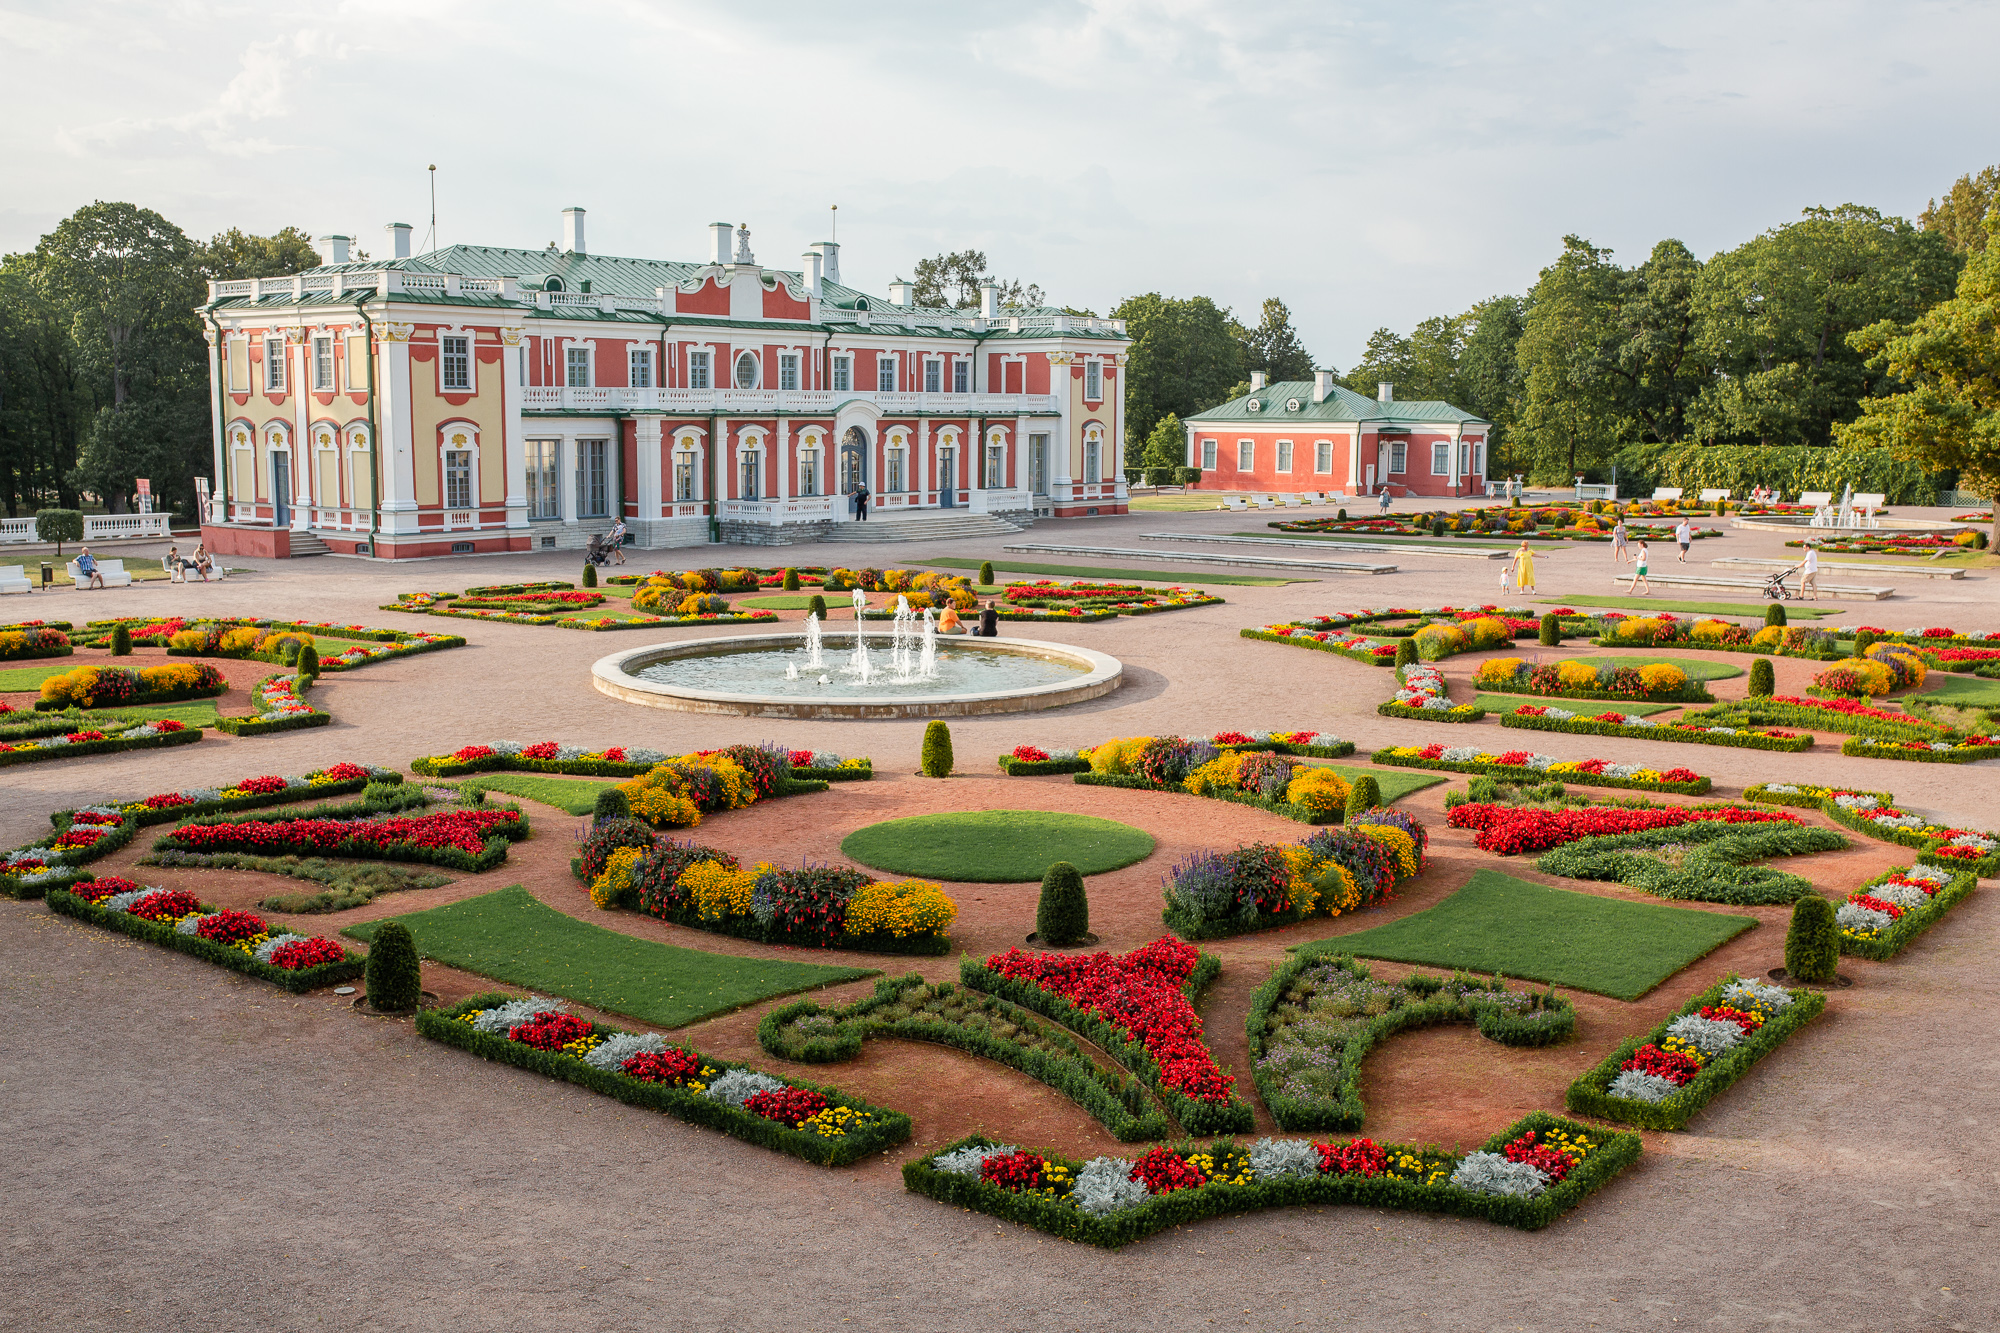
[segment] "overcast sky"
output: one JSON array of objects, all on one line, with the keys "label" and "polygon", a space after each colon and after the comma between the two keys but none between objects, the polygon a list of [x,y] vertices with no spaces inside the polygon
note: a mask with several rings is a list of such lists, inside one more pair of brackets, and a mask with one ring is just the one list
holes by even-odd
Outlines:
[{"label": "overcast sky", "polygon": [[439,240],[539,247],[558,237],[562,206],[588,207],[588,247],[600,253],[703,260],[708,221],[748,221],[760,262],[792,268],[838,207],[844,281],[873,292],[938,250],[983,247],[994,271],[1041,283],[1054,301],[1106,311],[1130,293],[1207,294],[1253,321],[1261,298],[1280,295],[1319,362],[1352,366],[1367,335],[1527,286],[1573,231],[1636,263],[1659,237],[1678,236],[1703,258],[1818,205],[1857,201],[1911,217],[1962,173],[2000,161],[2000,120],[1992,101],[2000,6],[1975,3],[1355,4],[1170,0],[1021,0],[1002,6],[878,0],[868,4],[544,3],[315,0],[0,3],[0,250],[17,251],[90,199],[125,199],[156,209],[198,237],[229,227],[352,233],[379,256],[385,221],[430,225],[426,165],[437,163]]}]

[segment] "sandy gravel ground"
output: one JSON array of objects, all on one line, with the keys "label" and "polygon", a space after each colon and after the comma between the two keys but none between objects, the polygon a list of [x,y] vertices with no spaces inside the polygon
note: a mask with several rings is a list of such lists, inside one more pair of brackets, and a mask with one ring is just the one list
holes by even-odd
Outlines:
[{"label": "sandy gravel ground", "polygon": [[[891,1159],[832,1173],[421,1041],[406,1023],[363,1020],[325,996],[299,997],[18,904],[0,902],[0,1104],[10,1145],[0,1329],[1098,1329],[1346,1326],[1391,1329],[1991,1329],[2000,1326],[1993,1230],[2000,1043],[1989,1000],[2000,917],[1989,886],[1889,966],[1858,965],[1829,1012],[1678,1135],[1650,1135],[1642,1166],[1544,1234],[1360,1209],[1278,1211],[1215,1221],[1105,1255],[903,1193]],[[0,773],[0,846],[35,837],[55,805],[352,759],[391,763],[496,738],[687,748],[758,737],[873,757],[885,774],[915,767],[917,725],[735,721],[637,710],[590,689],[588,663],[648,637],[435,620],[376,610],[397,591],[575,574],[567,558],[532,556],[389,567],[342,559],[270,563],[220,585],[37,595],[8,602],[9,614],[73,619],[200,610],[461,631],[473,646],[329,678],[317,697],[337,721],[314,731]],[[1034,632],[1114,652],[1128,664],[1128,686],[1106,699],[1059,712],[954,722],[961,767],[977,774],[1014,743],[1088,744],[1112,735],[1309,725],[1373,746],[1446,730],[1374,715],[1389,676],[1330,656],[1237,640],[1237,628],[1329,609],[1491,600],[1496,564],[1408,557],[1399,574],[1221,591],[1224,607]],[[1536,734],[1534,749],[1695,766],[1728,795],[1769,776],[1891,788],[1911,807],[1984,827],[1995,824],[1995,768],[1841,760],[1834,744],[1804,756]],[[950,1105],[918,1090],[949,1086],[973,1098],[967,1118],[1034,1125],[1058,1142],[1095,1128],[1037,1084],[928,1047],[870,1048],[826,1077],[879,1100],[902,1077],[924,1141]],[[898,780],[809,811],[804,800],[713,822],[715,840],[811,855],[882,811],[998,804],[1084,810],[1086,789],[982,778],[948,786]],[[1450,1028],[1413,1037],[1369,1084],[1370,1132],[1396,1138],[1464,1117],[1467,1099],[1510,1111],[1510,1054]],[[1847,604],[1836,624],[1993,626],[1989,577],[1903,583],[1892,602]],[[1032,539],[1137,546],[1141,531],[1252,531],[1259,515],[1151,515],[1038,526]],[[802,563],[906,564],[935,553],[1005,559],[996,542],[727,552]],[[1196,816],[1130,814],[1169,849],[1263,835],[1258,816],[1219,806]],[[1108,946],[1141,942],[1156,869],[1105,876]],[[1539,560],[1546,595],[1607,591],[1609,550],[1585,546]],[[999,947],[1026,890],[997,888],[964,922],[975,947]],[[1481,861],[1463,840],[1441,840],[1441,868],[1390,915],[1440,898]],[[1252,964],[1282,952],[1281,940],[1248,940],[1211,1004],[1240,1016]],[[1740,533],[1696,544],[1694,558],[1783,552],[1777,535]],[[701,1024],[690,1036],[724,1050],[750,1041],[755,1012]],[[520,854],[547,861],[568,835],[553,813]],[[1225,1059],[1239,1060],[1240,1017],[1211,1025]],[[1767,953],[1775,929],[1759,928],[1730,950]],[[1780,661],[1780,690],[1804,686],[1805,665]],[[1490,720],[1452,738],[1500,747]],[[734,943],[622,920],[726,952]],[[422,899],[441,902],[486,886],[463,879]],[[416,898],[392,894],[363,914],[408,910]],[[1459,694],[1477,659],[1445,664]],[[1437,814],[1440,789],[1411,800]]]}]

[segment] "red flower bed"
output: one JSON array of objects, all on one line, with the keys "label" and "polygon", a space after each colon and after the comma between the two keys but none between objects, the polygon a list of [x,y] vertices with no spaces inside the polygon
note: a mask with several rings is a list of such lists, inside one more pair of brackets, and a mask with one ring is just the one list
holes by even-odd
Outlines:
[{"label": "red flower bed", "polygon": [[1028,762],[1046,762],[1050,757],[1046,751],[1032,745],[1019,745],[1012,752],[1012,757],[1017,760]]},{"label": "red flower bed", "polygon": [[429,848],[454,848],[476,855],[484,849],[485,833],[497,825],[518,822],[518,811],[458,810],[416,817],[358,821],[312,818],[187,826],[172,835],[176,841],[190,848],[243,849],[275,853],[292,849],[327,852],[351,841],[381,847],[396,845]]},{"label": "red flower bed", "polygon": [[1973,661],[1982,661],[2000,658],[2000,649],[1951,647],[1949,648],[1928,648],[1924,650],[1926,654],[1942,662]]},{"label": "red flower bed", "polygon": [[1638,1048],[1634,1055],[1620,1066],[1621,1071],[1634,1070],[1668,1079],[1678,1085],[1686,1085],[1700,1070],[1701,1064],[1691,1056],[1681,1052],[1663,1050],[1650,1042]]},{"label": "red flower bed", "polygon": [[576,1015],[544,1011],[536,1013],[530,1023],[518,1024],[509,1029],[508,1038],[541,1050],[554,1051],[592,1034],[592,1023]]},{"label": "red flower bed", "polygon": [[1480,850],[1506,855],[1542,851],[1577,839],[1674,827],[1698,821],[1720,821],[1729,823],[1800,822],[1795,816],[1779,811],[1730,807],[1714,810],[1692,810],[1681,806],[1638,809],[1595,806],[1558,810],[1468,802],[1452,809],[1447,816],[1451,827],[1479,830],[1476,844]]},{"label": "red flower bed", "polygon": [[1018,948],[990,956],[985,964],[1001,976],[1028,981],[1121,1029],[1129,1040],[1138,1041],[1160,1066],[1162,1083],[1195,1100],[1228,1102],[1235,1077],[1221,1073],[1201,1038],[1202,1022],[1180,989],[1199,959],[1199,949],[1169,937],[1117,958],[1105,951],[1083,957],[1026,952]]},{"label": "red flower bed", "polygon": [[1239,731],[1217,732],[1211,739],[1212,743],[1219,746],[1226,745],[1239,745],[1253,743],[1254,738]]},{"label": "red flower bed", "polygon": [[287,785],[283,778],[275,775],[267,775],[243,779],[233,785],[240,789],[255,794],[273,794],[284,791]]},{"label": "red flower bed", "polygon": [[1563,1181],[1571,1168],[1572,1160],[1567,1154],[1536,1142],[1536,1132],[1531,1130],[1504,1146],[1502,1153],[1507,1160],[1524,1163],[1539,1169],[1549,1176],[1552,1183]]},{"label": "red flower bed", "polygon": [[[1854,893],[1847,901],[1864,908],[1888,914],[1892,919],[1901,917],[1903,909],[1892,902],[1866,893]],[[1705,1010],[1703,1016],[1708,1016]]]},{"label": "red flower bed", "polygon": [[1764,1019],[1762,1015],[1737,1009],[1732,1006],[1703,1006],[1699,1012],[1702,1018],[1736,1023],[1746,1034],[1755,1031],[1763,1025]]},{"label": "red flower bed", "polygon": [[558,757],[559,747],[556,742],[543,742],[533,744],[523,747],[519,753],[522,758],[541,760],[552,760]]},{"label": "red flower bed", "polygon": [[641,1052],[625,1060],[620,1067],[630,1077],[647,1082],[680,1084],[693,1075],[699,1067],[699,1060],[687,1051],[677,1048],[670,1048],[661,1052]]},{"label": "red flower bed", "polygon": [[1386,1151],[1370,1139],[1363,1138],[1344,1144],[1313,1143],[1321,1159],[1321,1173],[1326,1174],[1355,1174],[1371,1177],[1383,1174],[1387,1168]]},{"label": "red flower bed", "polygon": [[491,756],[496,753],[492,747],[483,745],[470,745],[453,752],[451,759],[461,762],[467,762]]},{"label": "red flower bed", "polygon": [[114,895],[138,890],[141,886],[135,882],[121,877],[100,877],[93,880],[75,885],[71,891],[79,897],[94,905]]},{"label": "red flower bed", "polygon": [[1770,702],[1837,713],[1844,716],[1879,720],[1904,724],[1923,724],[1923,720],[1901,712],[1891,712],[1870,707],[1853,699],[1821,699],[1791,696],[1772,696]]},{"label": "red flower bed", "polygon": [[107,835],[110,830],[97,826],[85,826],[80,828],[74,827],[58,836],[54,845],[59,849],[78,849],[91,847]]},{"label": "red flower bed", "polygon": [[123,823],[122,816],[110,812],[85,810],[76,812],[72,815],[72,827],[101,825],[114,827]]},{"label": "red flower bed", "polygon": [[140,804],[150,809],[164,809],[195,803],[193,798],[178,792],[169,792],[146,797]]},{"label": "red flower bed", "polygon": [[226,909],[201,919],[195,929],[199,937],[221,943],[232,943],[253,938],[266,933],[267,928],[262,919],[250,912],[238,909]]},{"label": "red flower bed", "polygon": [[[991,1156],[982,1161],[980,1176],[982,1180],[989,1181],[1009,1190],[1015,1191],[1041,1188],[1046,1161],[1042,1156],[1031,1151],[1023,1149],[1008,1154]],[[746,1108],[753,1099],[746,1100]]]},{"label": "red flower bed", "polygon": [[811,768],[814,751],[809,750],[790,750],[788,754],[788,765],[794,768]]},{"label": "red flower bed", "polygon": [[335,941],[322,937],[315,937],[309,939],[285,942],[271,951],[270,960],[273,966],[287,970],[300,970],[343,961],[347,958],[344,948]]},{"label": "red flower bed", "polygon": [[362,766],[349,762],[341,762],[328,767],[319,775],[329,782],[359,780],[369,776],[369,771]]},{"label": "red flower bed", "polygon": [[1199,1168],[1165,1148],[1154,1148],[1132,1164],[1130,1178],[1143,1182],[1154,1196],[1185,1188],[1199,1188],[1207,1183],[1207,1178]]},{"label": "red flower bed", "polygon": [[812,1090],[789,1087],[779,1091],[757,1092],[744,1100],[744,1110],[795,1129],[805,1120],[827,1108],[828,1103],[824,1096]]},{"label": "red flower bed", "polygon": [[181,890],[158,890],[134,902],[128,910],[130,915],[153,921],[178,920],[199,909],[199,902],[194,894]]},{"label": "red flower bed", "polygon": [[106,739],[106,733],[100,730],[84,730],[67,734],[66,739],[72,743],[82,743],[94,741],[100,741]]}]

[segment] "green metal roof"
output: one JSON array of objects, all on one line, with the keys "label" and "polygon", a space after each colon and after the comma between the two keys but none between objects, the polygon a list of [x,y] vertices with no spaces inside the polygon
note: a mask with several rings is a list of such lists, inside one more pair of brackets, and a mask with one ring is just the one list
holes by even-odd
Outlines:
[{"label": "green metal roof", "polygon": [[[1289,421],[1358,424],[1489,423],[1448,403],[1434,400],[1403,400],[1379,401],[1335,384],[1324,402],[1313,403],[1313,381],[1278,382],[1183,419],[1190,423],[1251,422],[1277,426]],[[1289,404],[1298,403],[1296,411]]]}]

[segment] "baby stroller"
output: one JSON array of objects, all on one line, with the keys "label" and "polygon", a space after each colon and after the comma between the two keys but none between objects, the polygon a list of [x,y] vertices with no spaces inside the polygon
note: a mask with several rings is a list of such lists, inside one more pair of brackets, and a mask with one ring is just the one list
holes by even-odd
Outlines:
[{"label": "baby stroller", "polygon": [[603,566],[610,562],[613,551],[613,546],[609,539],[602,535],[592,535],[588,541],[586,549],[586,562],[592,565]]},{"label": "baby stroller", "polygon": [[1786,579],[1798,570],[1796,566],[1788,566],[1772,575],[1763,587],[1763,595],[1766,600],[1780,601],[1797,600],[1801,594],[1787,586]]}]

